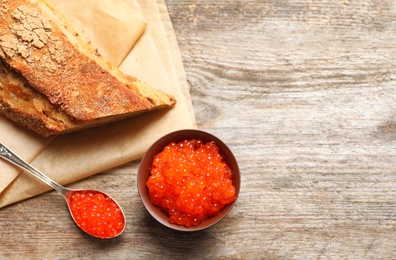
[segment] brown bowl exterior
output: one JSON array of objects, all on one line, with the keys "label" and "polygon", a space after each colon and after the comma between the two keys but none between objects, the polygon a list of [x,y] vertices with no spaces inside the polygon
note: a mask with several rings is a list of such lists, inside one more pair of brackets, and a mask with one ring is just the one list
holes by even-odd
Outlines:
[{"label": "brown bowl exterior", "polygon": [[[142,202],[147,210],[157,221],[170,228],[176,230],[188,232],[202,230],[214,225],[227,215],[234,205],[239,195],[240,187],[240,176],[239,167],[233,154],[227,145],[215,136],[204,131],[192,129],[186,129],[173,132],[164,136],[155,142],[147,151],[143,157],[139,167],[137,180],[138,190]],[[215,141],[215,142],[219,148],[219,152],[223,157],[224,160],[230,168],[233,175],[233,184],[236,190],[236,198],[234,202],[225,206],[217,216],[211,217],[197,226],[186,227],[170,223],[168,219],[168,215],[162,211],[155,205],[150,200],[146,183],[150,175],[151,166],[155,156],[162,151],[166,146],[172,142],[180,142],[184,140],[188,140],[191,139],[200,139],[205,143],[211,141]]]}]

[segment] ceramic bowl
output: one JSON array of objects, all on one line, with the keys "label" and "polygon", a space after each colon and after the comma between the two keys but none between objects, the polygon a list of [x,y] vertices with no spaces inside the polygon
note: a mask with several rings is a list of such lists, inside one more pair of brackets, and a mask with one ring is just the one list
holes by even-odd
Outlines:
[{"label": "ceramic bowl", "polygon": [[200,130],[190,129],[184,129],[186,130],[181,130],[170,133],[157,140],[146,152],[141,161],[138,172],[137,178],[138,191],[142,202],[152,217],[162,224],[172,229],[186,232],[202,230],[212,226],[217,223],[227,215],[233,207],[237,200],[237,199],[232,203],[227,205],[220,211],[218,215],[209,218],[203,222],[196,226],[186,227],[170,223],[168,219],[169,216],[152,203],[149,197],[148,190],[146,183],[150,175],[151,166],[154,158],[157,154],[163,151],[164,147],[173,142],[177,143],[184,140],[195,139],[200,139],[205,143],[211,141],[215,141],[215,142],[219,148],[219,152],[223,157],[224,160],[230,168],[233,175],[232,180],[236,190],[236,198],[238,198],[240,187],[240,174],[237,162],[233,154],[227,145],[217,137],[209,133]]}]

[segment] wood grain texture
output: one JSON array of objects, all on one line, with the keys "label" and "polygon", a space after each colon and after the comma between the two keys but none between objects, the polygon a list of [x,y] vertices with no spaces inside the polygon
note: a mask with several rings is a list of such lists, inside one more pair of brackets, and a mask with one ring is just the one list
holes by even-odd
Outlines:
[{"label": "wood grain texture", "polygon": [[[250,259],[396,259],[396,253],[396,22],[396,1],[298,0],[228,0],[218,1],[166,0],[182,55],[199,127],[220,137],[232,148],[239,162],[242,175],[241,194],[236,206],[224,220],[209,230],[189,234],[170,231],[153,220],[144,209],[138,197],[135,180],[138,162],[133,162],[75,184],[79,187],[98,186],[110,193],[124,205],[129,223],[124,234],[113,241],[98,241],[78,232],[68,216],[58,194],[49,193],[0,211],[1,234],[0,239],[0,255],[7,258],[56,259],[78,258],[93,259]],[[107,182],[108,174],[117,174],[116,182]]]}]

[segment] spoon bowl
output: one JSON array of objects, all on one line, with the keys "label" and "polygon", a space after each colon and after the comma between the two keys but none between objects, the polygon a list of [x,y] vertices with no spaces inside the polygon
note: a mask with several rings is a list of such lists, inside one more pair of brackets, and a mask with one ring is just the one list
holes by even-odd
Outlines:
[{"label": "spoon bowl", "polygon": [[108,239],[117,237],[124,231],[126,221],[124,213],[120,205],[110,196],[102,191],[89,189],[69,189],[57,183],[36,169],[31,165],[22,159],[0,142],[0,157],[31,174],[62,194],[66,202],[70,213],[74,221],[83,231],[92,236],[103,239]]}]

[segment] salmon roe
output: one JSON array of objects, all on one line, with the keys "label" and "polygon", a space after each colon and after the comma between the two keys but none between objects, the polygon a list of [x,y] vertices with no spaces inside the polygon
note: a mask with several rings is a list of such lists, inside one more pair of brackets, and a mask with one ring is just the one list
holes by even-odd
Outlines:
[{"label": "salmon roe", "polygon": [[113,237],[119,234],[124,229],[125,221],[121,210],[117,204],[109,197],[101,193],[88,191],[89,192],[78,192],[73,194],[71,198],[71,202],[70,206],[72,214],[78,226],[91,235],[104,239]]},{"label": "salmon roe", "polygon": [[191,139],[177,143],[173,142],[164,148],[164,150],[155,156],[151,168],[151,174],[146,184],[149,190],[149,195],[152,203],[158,206],[169,215],[169,221],[177,225],[192,226],[196,226],[203,222],[209,217],[217,215],[224,206],[233,202],[236,198],[235,194],[236,190],[232,183],[232,174],[228,166],[219,153],[219,149],[215,142],[202,143],[204,141],[197,139]]}]

